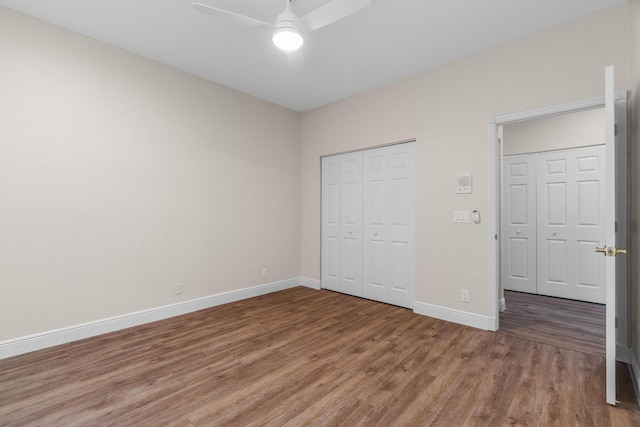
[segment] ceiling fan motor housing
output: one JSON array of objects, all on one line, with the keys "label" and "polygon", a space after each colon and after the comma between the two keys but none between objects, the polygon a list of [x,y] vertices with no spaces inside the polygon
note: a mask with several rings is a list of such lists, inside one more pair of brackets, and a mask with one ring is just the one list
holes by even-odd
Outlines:
[{"label": "ceiling fan motor housing", "polygon": [[277,47],[283,50],[288,51],[296,50],[301,47],[304,41],[300,30],[295,23],[297,16],[292,12],[287,3],[287,6],[283,12],[278,15],[276,25],[276,30],[274,31],[272,40]]}]

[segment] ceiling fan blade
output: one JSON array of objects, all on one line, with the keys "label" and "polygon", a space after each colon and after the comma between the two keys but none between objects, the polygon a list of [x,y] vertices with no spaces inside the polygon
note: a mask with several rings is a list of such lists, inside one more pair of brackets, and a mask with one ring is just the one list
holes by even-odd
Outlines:
[{"label": "ceiling fan blade", "polygon": [[196,10],[211,15],[219,17],[253,27],[268,29],[273,29],[275,26],[271,24],[249,17],[226,10],[217,8],[209,5],[197,2],[193,2],[192,7]]},{"label": "ceiling fan blade", "polygon": [[303,30],[312,31],[333,23],[349,16],[371,5],[371,0],[334,0],[329,3],[312,11],[296,20],[295,23]]}]

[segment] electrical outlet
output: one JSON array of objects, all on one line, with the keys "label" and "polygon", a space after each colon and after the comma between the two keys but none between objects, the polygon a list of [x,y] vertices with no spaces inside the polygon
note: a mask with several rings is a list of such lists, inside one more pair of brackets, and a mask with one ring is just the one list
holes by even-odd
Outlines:
[{"label": "electrical outlet", "polygon": [[179,295],[182,294],[182,285],[183,284],[179,283],[175,285],[174,289],[174,293],[175,295]]},{"label": "electrical outlet", "polygon": [[470,301],[470,292],[467,290],[461,290],[460,299],[462,302],[469,303]]},{"label": "electrical outlet", "polygon": [[268,269],[266,268],[262,268],[261,273],[261,277],[263,278],[267,278],[268,276]]}]

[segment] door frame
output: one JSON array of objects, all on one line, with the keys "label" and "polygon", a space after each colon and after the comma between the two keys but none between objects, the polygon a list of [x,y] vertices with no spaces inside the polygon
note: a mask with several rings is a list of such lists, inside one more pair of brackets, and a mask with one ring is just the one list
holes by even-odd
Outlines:
[{"label": "door frame", "polygon": [[[499,312],[501,307],[500,294],[501,281],[500,262],[501,238],[500,226],[501,222],[501,164],[502,154],[500,136],[498,130],[502,125],[604,107],[605,97],[598,97],[491,117],[488,121],[489,167],[489,203],[488,210],[489,274],[488,287],[489,305],[488,309],[490,331],[497,331],[499,327]],[[626,304],[618,304],[617,357],[620,361],[628,362],[628,312]],[[626,163],[627,135],[627,92],[619,92],[614,95],[617,108],[620,101],[624,101],[625,111],[619,113],[625,119],[618,129],[618,137],[624,141],[624,160]],[[626,271],[625,267],[616,291],[619,299],[628,293]],[[618,230],[628,242],[627,217],[626,209],[619,213],[624,216]],[[619,197],[624,195],[625,206],[627,202],[627,181],[621,183],[620,189],[616,188]]]}]

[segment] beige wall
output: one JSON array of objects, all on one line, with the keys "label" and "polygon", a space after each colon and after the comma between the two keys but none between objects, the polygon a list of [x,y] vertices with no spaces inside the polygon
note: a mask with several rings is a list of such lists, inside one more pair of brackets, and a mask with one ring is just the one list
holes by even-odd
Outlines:
[{"label": "beige wall", "polygon": [[604,144],[604,108],[598,108],[589,110],[514,123],[503,126],[503,155],[512,155],[564,149]]},{"label": "beige wall", "polygon": [[[632,309],[631,318],[631,341],[636,360],[637,366],[640,366],[640,234],[640,173],[639,169],[640,161],[640,0],[630,0],[630,6],[631,26],[632,30],[631,45],[632,72],[630,89],[632,89],[631,102],[631,166],[630,170],[631,176],[631,237],[630,257],[631,273],[631,305]],[[635,373],[640,376],[640,371]]]},{"label": "beige wall", "polygon": [[[3,293],[0,298],[0,341],[21,336],[264,283],[298,277],[300,265],[300,200],[299,161],[300,115],[221,86],[4,9],[0,7],[0,201],[0,273]],[[174,284],[183,283],[183,295],[174,296]],[[269,279],[261,279],[260,268],[269,268]]]},{"label": "beige wall", "polygon": [[[488,221],[486,217],[488,204],[488,119],[493,116],[604,95],[604,66],[616,64],[616,90],[627,90],[630,82],[628,9],[626,4],[420,74],[399,82],[305,113],[302,119],[302,275],[316,280],[320,275],[320,156],[411,138],[417,139],[417,196],[416,301],[489,317],[488,272]],[[472,195],[455,195],[454,190],[455,175],[462,172],[473,172],[474,189]],[[478,209],[483,217],[482,224],[453,224],[451,211]],[[471,290],[471,302],[466,304],[459,301],[460,289]]]}]

